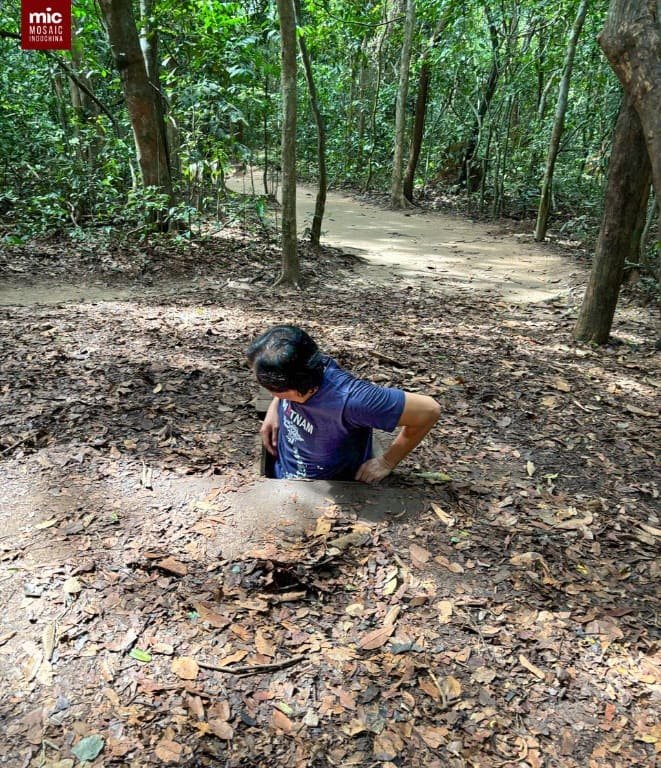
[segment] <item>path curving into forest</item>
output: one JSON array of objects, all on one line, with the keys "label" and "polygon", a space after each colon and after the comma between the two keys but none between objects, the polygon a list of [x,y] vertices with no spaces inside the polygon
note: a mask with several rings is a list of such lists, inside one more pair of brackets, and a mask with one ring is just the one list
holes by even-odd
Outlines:
[{"label": "path curving into forest", "polygon": [[[389,284],[395,281],[426,281],[447,294],[476,294],[514,304],[529,304],[560,297],[572,304],[580,300],[587,277],[586,267],[569,254],[533,242],[531,233],[518,234],[512,231],[512,223],[475,221],[463,216],[427,210],[392,211],[376,203],[338,192],[328,192],[321,243],[355,255],[362,265],[354,276],[358,284]],[[64,302],[94,302],[110,300],[129,300],[145,293],[145,287],[140,285],[85,285],[74,282],[48,280],[40,283],[0,285],[0,306],[54,305]],[[317,189],[301,183],[297,189],[297,217],[300,236],[305,238],[313,217]],[[236,193],[248,195],[254,192],[249,176],[235,175],[228,180],[228,187]]]},{"label": "path curving into forest", "polygon": [[[475,221],[458,215],[426,210],[394,211],[343,193],[329,191],[322,231],[322,243],[354,254],[364,262],[364,278],[371,282],[387,282],[394,278],[431,280],[449,292],[477,292],[515,304],[535,303],[559,296],[568,296],[587,281],[587,269],[571,257],[534,242],[531,234],[516,235],[499,223]],[[301,235],[311,226],[317,189],[301,183],[297,189],[297,225]],[[227,184],[235,192],[250,194],[250,177],[236,174]]]}]

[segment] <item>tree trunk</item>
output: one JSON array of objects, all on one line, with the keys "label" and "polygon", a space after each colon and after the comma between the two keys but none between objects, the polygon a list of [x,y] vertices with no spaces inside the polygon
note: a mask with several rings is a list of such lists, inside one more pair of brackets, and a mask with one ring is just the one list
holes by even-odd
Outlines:
[{"label": "tree trunk", "polygon": [[649,220],[648,211],[649,206],[654,213],[654,196],[649,194],[652,189],[651,184],[647,190],[644,200],[639,211],[634,231],[635,235],[635,240],[632,244],[632,254],[625,264],[623,276],[623,284],[633,286],[638,282],[641,276],[641,271],[644,267],[643,241],[646,236],[647,224]]},{"label": "tree trunk", "polygon": [[489,6],[485,4],[484,9],[488,22],[492,51],[492,64],[483,93],[478,103],[476,113],[476,119],[464,152],[457,181],[457,185],[461,187],[465,186],[471,191],[472,182],[473,160],[480,138],[483,122],[495,93],[500,74],[499,43],[498,31]]},{"label": "tree trunk", "polygon": [[268,197],[270,193],[269,184],[269,169],[270,157],[269,153],[270,135],[268,122],[269,112],[269,105],[271,101],[270,86],[270,79],[267,71],[264,77],[264,91],[263,89],[264,101],[263,123],[262,127],[263,131],[263,143],[264,159],[263,178],[264,194]]},{"label": "tree trunk", "polygon": [[376,52],[376,79],[370,117],[370,128],[371,136],[370,149],[368,154],[367,169],[366,177],[363,189],[364,192],[368,190],[370,186],[373,170],[373,160],[377,142],[377,123],[376,116],[378,107],[381,85],[383,74],[383,47],[390,24],[388,19],[389,1],[385,0],[383,7],[383,17],[384,21],[381,26],[381,30],[377,39]]},{"label": "tree trunk", "polygon": [[415,23],[415,0],[406,0],[406,12],[404,26],[404,38],[400,60],[398,92],[396,102],[395,137],[392,175],[391,180],[391,207],[396,209],[410,206],[404,195],[403,186],[403,162],[405,138],[406,112],[412,42]]},{"label": "tree trunk", "polygon": [[660,21],[661,5],[653,0],[611,0],[605,25],[599,37],[599,43],[625,90],[630,96],[641,122],[650,160],[658,210],[661,216],[661,38]]},{"label": "tree trunk", "polygon": [[[130,0],[99,0],[104,22],[114,59],[120,75],[124,95],[132,127],[143,186],[151,186],[171,199],[172,192],[166,147],[164,141],[164,131],[158,103],[158,95],[150,84],[141,49],[137,30]],[[165,208],[157,218],[165,219]]]},{"label": "tree trunk", "polygon": [[297,74],[296,59],[297,42],[296,35],[296,21],[293,0],[277,0],[281,39],[281,81],[283,112],[281,146],[282,186],[282,270],[276,285],[299,285],[299,263],[297,249],[296,210],[296,83]]},{"label": "tree trunk", "polygon": [[643,131],[640,120],[630,98],[625,95],[615,128],[609,166],[609,175],[601,227],[594,256],[589,281],[573,334],[575,339],[602,344],[607,342],[611,328],[626,260],[635,260],[640,234],[641,209],[646,203],[651,177],[651,168]]},{"label": "tree trunk", "polygon": [[409,157],[403,181],[403,193],[406,200],[413,203],[413,191],[415,176],[421,150],[424,133],[431,75],[431,65],[430,61],[431,55],[439,40],[447,24],[448,14],[446,13],[439,23],[422,58],[420,69],[414,119]]},{"label": "tree trunk", "polygon": [[[99,115],[98,105],[90,98],[89,94],[93,86],[84,71],[84,56],[82,40],[76,30],[72,28],[72,40],[71,57],[77,76],[76,80],[70,78],[69,83],[72,105],[80,125],[86,124],[90,118]],[[82,86],[87,87],[84,91]]]},{"label": "tree trunk", "polygon": [[360,173],[364,166],[365,135],[367,122],[367,112],[365,108],[367,101],[366,97],[367,93],[370,69],[368,64],[367,49],[368,39],[366,35],[363,39],[359,53],[360,60],[358,74],[358,85],[357,104],[359,105],[358,124],[356,132],[356,150],[353,154],[351,165],[351,169],[352,173]]},{"label": "tree trunk", "polygon": [[564,126],[565,116],[567,110],[569,89],[577,44],[586,16],[589,0],[581,0],[573,26],[570,34],[555,114],[539,205],[535,234],[534,239],[539,242],[545,240],[550,210],[551,194],[554,170]]},{"label": "tree trunk", "polygon": [[[313,247],[318,248],[319,246],[327,192],[326,140],[326,134],[323,116],[321,112],[313,75],[311,62],[303,34],[299,33],[298,40],[309,93],[310,105],[317,131],[317,147],[319,183],[311,229],[310,242]],[[301,11],[300,0],[295,0],[296,13],[300,25],[300,17]]]},{"label": "tree trunk", "polygon": [[158,51],[158,32],[153,22],[154,4],[153,0],[140,0],[141,29],[139,38],[147,75],[155,96],[155,102],[158,108],[158,126],[163,132],[162,141],[166,151],[166,159],[170,176],[172,178],[171,148],[169,145],[165,119],[167,112],[167,104],[162,92],[160,74]]},{"label": "tree trunk", "polygon": [[[654,273],[654,263],[649,255],[648,248],[653,234],[657,208],[653,191],[651,192],[648,204],[648,209],[639,247],[639,262],[641,266],[649,272]],[[661,254],[657,254],[657,274],[655,275],[657,282],[661,282]]]}]

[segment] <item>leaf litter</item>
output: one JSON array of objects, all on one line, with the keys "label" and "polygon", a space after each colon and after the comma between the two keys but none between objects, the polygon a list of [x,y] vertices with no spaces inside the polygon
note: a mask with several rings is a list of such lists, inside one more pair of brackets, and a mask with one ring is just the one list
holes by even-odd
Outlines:
[{"label": "leaf litter", "polygon": [[[276,295],[266,290],[277,258],[273,246],[240,240],[205,243],[188,254],[148,253],[141,263],[141,275],[173,275],[191,281],[134,286],[144,299],[0,309],[0,438],[3,533],[0,539],[0,590],[5,612],[0,642],[2,743],[8,766],[112,765],[465,766],[650,766],[659,752],[658,575],[659,516],[653,415],[658,413],[658,370],[645,318],[632,307],[622,330],[631,341],[596,351],[568,343],[571,318],[563,301],[519,307],[461,292],[448,296],[438,283],[411,282],[373,289],[357,278],[351,259],[336,252],[304,253],[305,292]],[[358,519],[357,510],[329,505],[302,535],[288,535],[282,525],[247,543],[242,558],[225,559],[216,544],[233,531],[223,497],[253,479],[258,418],[250,404],[255,390],[241,354],[251,337],[285,317],[306,326],[341,364],[374,381],[434,395],[444,407],[440,425],[398,472],[402,484],[423,489],[430,500],[425,514],[371,523]],[[173,478],[186,485],[187,492],[173,493]],[[55,247],[60,272],[68,267]]]}]

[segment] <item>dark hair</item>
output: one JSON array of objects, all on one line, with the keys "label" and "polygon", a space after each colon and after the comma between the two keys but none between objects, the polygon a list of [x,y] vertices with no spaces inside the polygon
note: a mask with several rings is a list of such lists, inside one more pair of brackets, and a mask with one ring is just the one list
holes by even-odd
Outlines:
[{"label": "dark hair", "polygon": [[290,325],[279,325],[271,328],[259,337],[248,347],[246,354],[249,361],[253,366],[256,377],[260,384],[272,392],[281,392],[289,390],[295,390],[304,395],[314,388],[320,386],[323,378],[324,363],[323,358],[314,340],[303,329]]}]

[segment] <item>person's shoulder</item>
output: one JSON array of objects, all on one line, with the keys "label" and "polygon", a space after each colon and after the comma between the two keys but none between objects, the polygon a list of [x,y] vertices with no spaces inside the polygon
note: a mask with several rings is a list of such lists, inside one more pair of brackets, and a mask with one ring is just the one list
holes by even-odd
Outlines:
[{"label": "person's shoulder", "polygon": [[329,381],[338,385],[345,385],[358,380],[356,376],[342,367],[336,360],[328,356],[326,360],[324,376]]},{"label": "person's shoulder", "polygon": [[337,363],[337,361],[329,356],[324,356],[323,360],[324,362],[324,379],[334,380],[348,373]]}]

